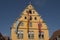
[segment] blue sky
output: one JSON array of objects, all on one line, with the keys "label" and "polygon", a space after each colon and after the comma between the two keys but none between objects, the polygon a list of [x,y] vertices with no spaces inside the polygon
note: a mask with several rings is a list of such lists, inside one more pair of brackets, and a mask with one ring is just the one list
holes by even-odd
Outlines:
[{"label": "blue sky", "polygon": [[[16,19],[16,18],[20,16],[21,12],[25,9],[26,5],[27,7],[28,5],[30,1],[30,0],[0,0],[0,32],[5,35],[10,36],[10,28]],[[60,0],[31,0],[32,3],[32,4],[36,10],[41,16],[42,18],[46,23],[48,27],[49,31],[49,35],[51,36],[53,32],[59,29],[60,29]]]}]

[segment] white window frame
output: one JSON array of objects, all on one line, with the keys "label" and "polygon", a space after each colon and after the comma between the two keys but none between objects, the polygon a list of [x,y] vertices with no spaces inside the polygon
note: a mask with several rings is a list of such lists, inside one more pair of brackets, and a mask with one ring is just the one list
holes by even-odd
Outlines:
[{"label": "white window frame", "polygon": [[34,32],[33,31],[29,31],[28,36],[29,39],[34,39]]},{"label": "white window frame", "polygon": [[29,27],[32,27],[32,22],[29,22]]},{"label": "white window frame", "polygon": [[23,31],[18,31],[17,38],[19,39],[23,39]]},{"label": "white window frame", "polygon": [[[44,32],[41,32],[41,36],[40,33],[38,35],[38,38],[42,40],[44,40]],[[40,35],[40,38],[39,36]]]}]

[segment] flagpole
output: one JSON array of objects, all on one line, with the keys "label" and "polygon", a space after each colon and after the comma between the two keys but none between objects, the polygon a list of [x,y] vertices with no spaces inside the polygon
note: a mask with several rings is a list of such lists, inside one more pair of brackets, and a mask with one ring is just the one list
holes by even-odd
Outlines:
[{"label": "flagpole", "polygon": [[30,21],[29,15],[29,11],[28,14],[27,26],[28,30],[27,28],[27,32],[29,32],[29,19]]}]

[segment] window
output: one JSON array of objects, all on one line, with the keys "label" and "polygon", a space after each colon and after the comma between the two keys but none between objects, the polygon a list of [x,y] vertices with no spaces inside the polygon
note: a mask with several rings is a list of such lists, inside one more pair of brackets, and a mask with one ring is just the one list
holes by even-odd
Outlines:
[{"label": "window", "polygon": [[30,12],[26,10],[26,13],[28,13]]},{"label": "window", "polygon": [[35,13],[35,11],[32,12]]},{"label": "window", "polygon": [[28,13],[32,14],[32,10],[28,10],[30,11],[26,10],[26,13]]},{"label": "window", "polygon": [[30,16],[30,20],[32,20],[32,16]]},{"label": "window", "polygon": [[20,26],[24,26],[24,24],[21,20],[20,25]]},{"label": "window", "polygon": [[32,12],[33,11],[29,10],[29,13],[32,14]]},{"label": "window", "polygon": [[56,38],[52,40],[57,40],[57,38]]},{"label": "window", "polygon": [[28,36],[29,39],[34,39],[34,32],[33,31],[29,31]]},{"label": "window", "polygon": [[31,9],[31,4],[30,7]]},{"label": "window", "polygon": [[27,19],[27,17],[24,18]]},{"label": "window", "polygon": [[29,27],[32,27],[32,22],[30,22],[29,25]]},{"label": "window", "polygon": [[19,38],[17,39],[23,39],[23,31],[18,31],[17,37]]},{"label": "window", "polygon": [[37,20],[36,16],[35,19],[36,20]]},{"label": "window", "polygon": [[57,38],[57,40],[60,40],[60,35],[58,35]]},{"label": "window", "polygon": [[60,38],[60,35],[58,35],[58,38]]},{"label": "window", "polygon": [[42,32],[41,33],[40,32],[38,36],[39,38],[40,39],[44,39],[44,33]]}]

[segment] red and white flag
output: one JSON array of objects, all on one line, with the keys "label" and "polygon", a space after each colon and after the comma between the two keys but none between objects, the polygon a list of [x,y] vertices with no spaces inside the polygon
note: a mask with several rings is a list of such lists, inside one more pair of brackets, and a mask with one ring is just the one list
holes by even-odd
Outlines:
[{"label": "red and white flag", "polygon": [[40,22],[38,23],[38,27],[39,33],[43,32],[41,31],[42,23]]}]

